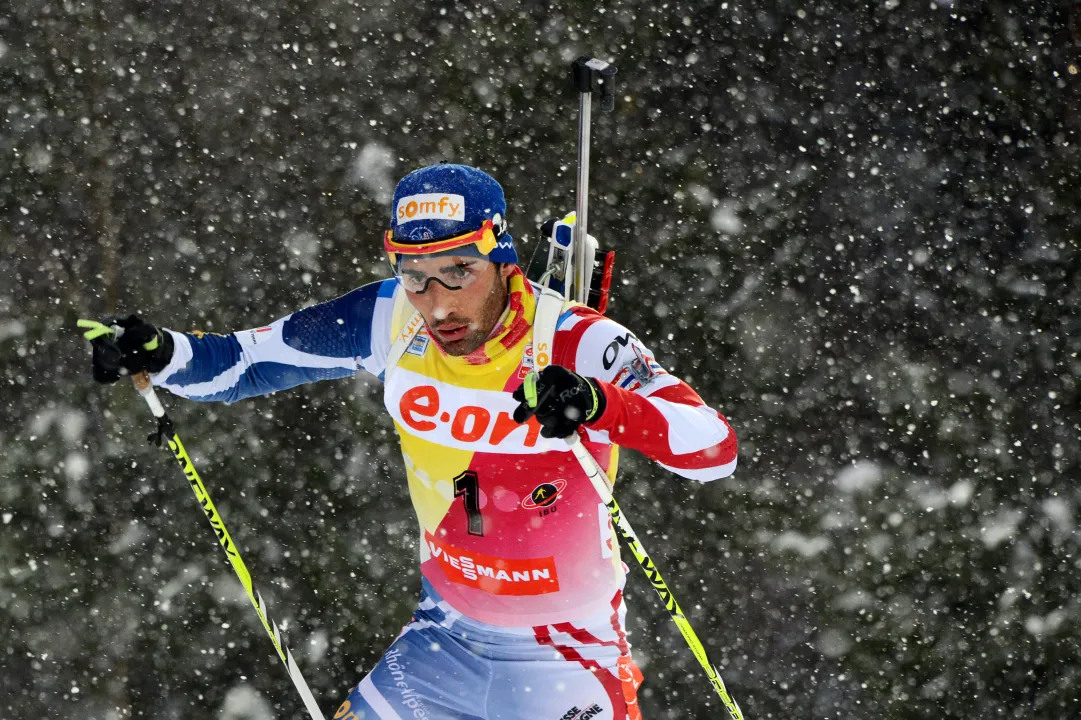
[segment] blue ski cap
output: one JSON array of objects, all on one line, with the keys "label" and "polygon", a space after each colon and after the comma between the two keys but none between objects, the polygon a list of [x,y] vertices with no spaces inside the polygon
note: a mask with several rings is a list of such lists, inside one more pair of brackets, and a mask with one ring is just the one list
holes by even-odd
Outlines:
[{"label": "blue ski cap", "polygon": [[493,178],[479,169],[459,164],[438,164],[415,170],[401,179],[395,188],[389,236],[390,243],[401,248],[406,245],[427,246],[433,251],[448,245],[439,241],[456,239],[480,231],[489,220],[496,240],[495,248],[486,254],[475,250],[479,245],[471,244],[456,254],[483,256],[495,263],[518,263],[518,258],[511,235],[506,232],[506,203],[502,186]]}]

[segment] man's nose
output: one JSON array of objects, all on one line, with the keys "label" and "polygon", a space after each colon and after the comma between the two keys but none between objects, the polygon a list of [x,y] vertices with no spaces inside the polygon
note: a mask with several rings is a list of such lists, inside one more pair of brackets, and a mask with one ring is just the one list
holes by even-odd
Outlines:
[{"label": "man's nose", "polygon": [[430,283],[427,293],[434,309],[441,312],[445,315],[449,315],[457,308],[459,292],[448,289],[439,283],[434,281]]}]

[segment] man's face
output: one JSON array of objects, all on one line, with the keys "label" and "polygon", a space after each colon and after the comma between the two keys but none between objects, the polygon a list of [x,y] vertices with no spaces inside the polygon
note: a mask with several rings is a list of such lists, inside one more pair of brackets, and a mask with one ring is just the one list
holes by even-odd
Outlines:
[{"label": "man's face", "polygon": [[[419,311],[447,354],[455,356],[468,355],[482,346],[494,328],[506,306],[508,292],[506,279],[513,271],[514,266],[506,264],[497,265],[485,259],[466,256],[441,256],[435,257],[418,256],[404,258],[399,273],[409,301]],[[421,292],[410,291],[410,287],[419,288]]]}]

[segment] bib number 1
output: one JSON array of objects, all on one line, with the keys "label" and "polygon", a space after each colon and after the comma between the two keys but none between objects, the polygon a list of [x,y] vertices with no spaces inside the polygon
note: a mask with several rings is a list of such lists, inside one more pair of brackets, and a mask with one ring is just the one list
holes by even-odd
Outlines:
[{"label": "bib number 1", "polygon": [[454,478],[454,497],[464,497],[463,504],[466,512],[468,525],[468,534],[476,536],[483,536],[483,519],[480,511],[479,494],[479,479],[477,473],[473,471],[466,471]]}]

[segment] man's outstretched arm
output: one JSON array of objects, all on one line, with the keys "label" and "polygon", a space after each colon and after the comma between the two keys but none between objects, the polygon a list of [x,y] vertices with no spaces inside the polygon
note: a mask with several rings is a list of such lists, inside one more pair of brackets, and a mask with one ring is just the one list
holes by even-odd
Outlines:
[{"label": "man's outstretched arm", "polygon": [[167,366],[151,376],[154,384],[180,396],[197,401],[221,401],[229,403],[246,398],[287,389],[304,383],[353,376],[358,366],[380,376],[389,345],[389,325],[397,280],[388,280],[367,285],[333,300],[298,311],[266,326],[227,334],[167,331],[173,339],[173,354]]}]

